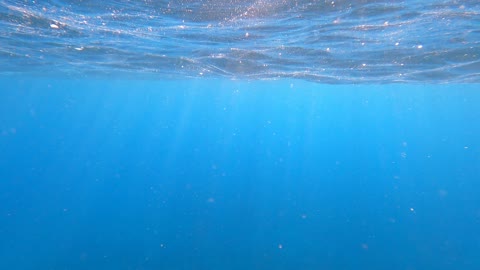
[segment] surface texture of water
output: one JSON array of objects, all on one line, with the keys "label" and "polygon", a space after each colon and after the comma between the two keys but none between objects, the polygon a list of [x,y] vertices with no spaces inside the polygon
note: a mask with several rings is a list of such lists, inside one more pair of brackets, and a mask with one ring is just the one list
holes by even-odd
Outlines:
[{"label": "surface texture of water", "polygon": [[32,74],[37,75],[54,74],[73,77],[84,76],[147,78],[217,77],[266,79],[290,77],[329,83],[366,83],[421,82],[443,83],[480,81],[480,5],[478,1],[387,1],[373,0],[351,1],[251,1],[230,0],[178,1],[23,1],[1,0],[0,5],[0,74]]}]

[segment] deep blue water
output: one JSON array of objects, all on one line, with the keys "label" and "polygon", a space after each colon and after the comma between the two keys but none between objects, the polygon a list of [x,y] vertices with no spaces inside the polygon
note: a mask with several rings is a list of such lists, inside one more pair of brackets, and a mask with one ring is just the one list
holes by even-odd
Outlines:
[{"label": "deep blue water", "polygon": [[2,79],[0,115],[0,269],[478,269],[480,265],[480,139],[480,95],[477,85],[332,86],[298,81],[244,82],[196,80],[178,81],[85,81],[87,80]]},{"label": "deep blue water", "polygon": [[374,0],[345,1],[185,0],[178,1],[0,0],[0,270],[118,270],[298,270],[480,270],[480,1],[396,1]]}]

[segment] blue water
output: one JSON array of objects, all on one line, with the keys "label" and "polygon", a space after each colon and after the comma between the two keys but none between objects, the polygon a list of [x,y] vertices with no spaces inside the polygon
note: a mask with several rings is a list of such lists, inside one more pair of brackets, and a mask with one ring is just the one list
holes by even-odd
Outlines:
[{"label": "blue water", "polygon": [[298,81],[244,82],[196,80],[178,81],[82,81],[43,79],[5,79],[1,81],[0,135],[0,269],[478,269],[480,265],[480,151],[480,94],[476,85],[329,86]]},{"label": "blue water", "polygon": [[0,2],[0,269],[103,270],[221,270],[226,269],[385,270],[479,270],[480,264],[480,8],[478,1],[216,1],[22,1],[4,0]]},{"label": "blue water", "polygon": [[349,1],[319,0],[171,0],[120,1],[116,0],[1,0],[0,7],[0,74],[66,77],[108,78],[113,77],[154,79],[163,78],[183,79],[190,78],[263,79],[295,78],[325,83],[372,83],[379,84],[395,82],[424,83],[480,83],[480,2],[476,0],[459,1],[451,0],[412,0],[404,1],[370,0]]}]

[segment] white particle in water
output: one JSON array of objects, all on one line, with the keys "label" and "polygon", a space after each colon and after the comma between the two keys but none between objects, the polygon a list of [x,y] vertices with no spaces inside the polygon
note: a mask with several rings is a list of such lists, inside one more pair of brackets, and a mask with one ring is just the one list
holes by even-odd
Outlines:
[{"label": "white particle in water", "polygon": [[55,24],[50,24],[50,27],[54,29],[59,29],[59,26]]}]

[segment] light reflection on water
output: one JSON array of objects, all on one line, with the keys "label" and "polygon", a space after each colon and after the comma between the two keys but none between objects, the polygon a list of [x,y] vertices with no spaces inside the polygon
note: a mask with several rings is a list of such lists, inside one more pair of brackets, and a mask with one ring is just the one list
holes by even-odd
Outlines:
[{"label": "light reflection on water", "polygon": [[26,2],[0,1],[0,74],[59,74],[63,76],[129,76],[139,78],[224,77],[234,79],[258,79],[297,78],[328,83],[371,83],[416,82],[440,83],[479,82],[480,4],[475,1],[465,1],[460,4],[453,1],[407,1],[391,3],[386,1],[357,1],[350,3],[339,1],[204,1],[144,1],[140,2],[96,1],[32,1]]}]

